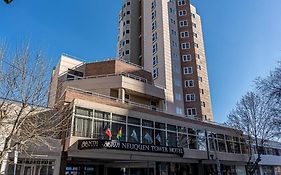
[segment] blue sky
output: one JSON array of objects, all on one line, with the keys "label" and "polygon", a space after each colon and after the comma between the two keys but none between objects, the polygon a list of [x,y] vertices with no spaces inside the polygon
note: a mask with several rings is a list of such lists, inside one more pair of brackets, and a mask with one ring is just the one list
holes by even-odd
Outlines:
[{"label": "blue sky", "polygon": [[[258,76],[265,76],[276,66],[277,60],[281,60],[281,0],[193,0],[192,2],[197,8],[198,12],[201,16],[202,20],[206,54],[207,58],[213,110],[216,121],[221,122],[226,121],[226,116],[243,94],[254,88],[253,80]],[[15,0],[11,5],[5,5],[1,0],[0,5],[0,41],[5,42],[12,48],[20,44],[24,41],[29,41],[34,49],[40,49],[50,58],[53,66],[57,62],[61,53],[66,53],[80,58],[86,61],[104,59],[108,57],[115,57],[116,53],[117,29],[118,14],[121,4],[121,0],[85,0],[81,1],[73,0]]]}]

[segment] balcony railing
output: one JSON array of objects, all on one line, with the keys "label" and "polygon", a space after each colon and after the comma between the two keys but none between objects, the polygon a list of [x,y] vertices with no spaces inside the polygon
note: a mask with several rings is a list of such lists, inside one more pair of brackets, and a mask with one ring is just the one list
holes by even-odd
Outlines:
[{"label": "balcony railing", "polygon": [[118,102],[119,102],[132,106],[146,109],[154,111],[163,112],[164,112],[164,110],[155,106],[152,106],[139,103],[127,100],[126,99],[123,103],[122,99],[121,99],[114,97],[105,95],[90,91],[80,89],[72,87],[67,87],[65,91],[62,96],[68,91],[72,91],[77,92],[81,94],[83,94],[97,97],[113,101]]},{"label": "balcony railing", "polygon": [[71,75],[71,78],[67,78],[67,81],[79,80],[86,79],[91,79],[100,78],[107,77],[120,76],[124,76],[138,81],[148,84],[153,84],[150,82],[145,78],[132,74],[123,72],[124,73],[116,74],[108,74],[100,75],[92,76],[82,77],[75,75],[67,73],[69,74],[67,75]]}]

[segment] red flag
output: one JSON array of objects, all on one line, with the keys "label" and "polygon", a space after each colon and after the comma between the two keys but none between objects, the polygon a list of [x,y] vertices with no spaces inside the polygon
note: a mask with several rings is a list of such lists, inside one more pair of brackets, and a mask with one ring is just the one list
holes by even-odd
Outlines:
[{"label": "red flag", "polygon": [[110,129],[108,128],[105,133],[111,140],[112,136]]}]

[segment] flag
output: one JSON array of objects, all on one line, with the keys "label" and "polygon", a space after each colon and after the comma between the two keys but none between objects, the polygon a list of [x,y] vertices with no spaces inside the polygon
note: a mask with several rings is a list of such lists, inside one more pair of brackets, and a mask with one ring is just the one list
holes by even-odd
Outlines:
[{"label": "flag", "polygon": [[120,127],[119,131],[117,133],[117,138],[119,141],[122,137],[122,127]]},{"label": "flag", "polygon": [[153,142],[152,137],[146,132],[145,136],[144,137],[145,140],[150,144],[154,143]]},{"label": "flag", "polygon": [[156,137],[156,139],[160,144],[161,142],[161,138],[159,132]]},{"label": "flag", "polygon": [[105,133],[111,140],[112,137],[111,130],[108,128]]},{"label": "flag", "polygon": [[138,137],[135,130],[133,130],[131,136],[137,143],[138,141]]}]

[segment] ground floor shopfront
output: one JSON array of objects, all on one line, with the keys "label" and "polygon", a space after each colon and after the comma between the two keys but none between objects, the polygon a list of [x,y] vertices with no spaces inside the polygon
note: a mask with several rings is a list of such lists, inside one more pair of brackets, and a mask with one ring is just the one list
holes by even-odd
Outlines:
[{"label": "ground floor shopfront", "polygon": [[[216,175],[217,171],[216,164],[179,163],[161,162],[148,162],[126,161],[120,161],[104,162],[100,161],[98,162],[87,160],[74,161],[68,162],[65,172],[66,175]],[[244,166],[229,165],[221,164],[221,171],[223,175],[246,175]]]}]

